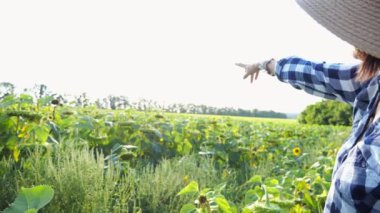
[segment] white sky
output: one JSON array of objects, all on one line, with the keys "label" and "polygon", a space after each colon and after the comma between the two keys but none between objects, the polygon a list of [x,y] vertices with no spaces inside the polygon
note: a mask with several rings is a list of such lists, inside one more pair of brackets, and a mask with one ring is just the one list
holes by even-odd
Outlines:
[{"label": "white sky", "polygon": [[30,88],[35,84],[45,83],[51,90],[61,93],[78,94],[86,91],[91,97],[102,97],[110,94],[127,96],[132,99],[143,98],[161,101],[167,104],[175,102],[237,107],[249,109],[272,110],[284,112],[300,112],[309,104],[320,100],[266,75],[259,76],[259,80],[253,84],[242,80],[243,70],[235,66],[235,62],[251,63],[273,57],[278,58],[295,55],[313,60],[333,62],[353,62],[351,46],[336,37],[315,22],[292,0],[236,0],[232,1],[216,0],[159,0],[89,1],[73,0],[57,1],[48,0],[44,1],[0,1],[0,81],[8,81],[21,88]]}]

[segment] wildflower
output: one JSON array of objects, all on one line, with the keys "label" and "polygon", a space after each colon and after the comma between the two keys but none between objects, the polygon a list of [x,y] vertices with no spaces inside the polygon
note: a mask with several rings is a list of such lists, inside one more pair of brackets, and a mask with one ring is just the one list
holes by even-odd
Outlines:
[{"label": "wildflower", "polygon": [[298,155],[299,157],[301,153],[301,149],[298,147],[297,147],[293,149],[293,152],[294,156],[298,157]]}]

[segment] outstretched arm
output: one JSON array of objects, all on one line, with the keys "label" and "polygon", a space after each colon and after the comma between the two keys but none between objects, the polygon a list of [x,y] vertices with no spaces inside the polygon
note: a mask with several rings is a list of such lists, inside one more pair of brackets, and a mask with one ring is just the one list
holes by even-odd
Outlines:
[{"label": "outstretched arm", "polygon": [[251,81],[253,81],[254,75],[256,80],[260,69],[265,68],[268,74],[275,75],[279,80],[290,84],[297,89],[301,89],[310,94],[324,98],[342,101],[353,104],[357,95],[361,90],[362,84],[355,80],[358,65],[346,65],[337,63],[333,64],[329,64],[324,62],[318,63],[313,62],[297,57],[290,57],[281,59],[278,61],[272,60],[260,63],[250,65],[238,64],[237,65],[245,68],[246,73],[244,79],[251,75]]},{"label": "outstretched arm", "polygon": [[312,62],[298,57],[290,57],[279,60],[276,65],[275,70],[276,75],[279,80],[290,84],[297,89],[301,89],[310,94],[324,98],[346,102],[353,105],[356,97],[362,89],[362,84],[355,80],[356,74],[358,69],[358,65],[348,65],[337,63],[330,64],[325,62],[319,63]]}]

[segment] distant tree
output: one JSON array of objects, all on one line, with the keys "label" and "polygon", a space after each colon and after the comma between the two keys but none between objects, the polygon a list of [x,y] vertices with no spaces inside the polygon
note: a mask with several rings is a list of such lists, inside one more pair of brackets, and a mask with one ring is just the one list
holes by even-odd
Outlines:
[{"label": "distant tree", "polygon": [[307,106],[307,108],[299,115],[298,120],[301,123],[309,124],[332,125],[343,125],[348,126],[352,124],[352,112],[353,108],[348,104],[336,101],[328,100],[324,100],[312,105]]},{"label": "distant tree", "polygon": [[130,104],[127,97],[123,96],[120,96],[119,98],[119,102],[118,107],[121,108],[125,109],[130,106]]},{"label": "distant tree", "polygon": [[109,107],[109,103],[108,98],[104,98],[102,99],[104,108],[107,109]]},{"label": "distant tree", "polygon": [[33,90],[34,96],[36,99],[40,99],[49,95],[51,95],[51,93],[48,89],[48,87],[44,84],[35,84]]},{"label": "distant tree", "polygon": [[119,97],[110,95],[108,97],[108,101],[111,109],[113,110],[117,109],[117,106],[119,101]]},{"label": "distant tree", "polygon": [[0,100],[4,98],[9,95],[13,95],[14,93],[15,87],[12,83],[6,82],[1,82],[0,85]]},{"label": "distant tree", "polygon": [[98,98],[99,99],[96,99],[94,103],[97,108],[100,109],[105,109],[105,108],[102,101]]},{"label": "distant tree", "polygon": [[[240,108],[236,109],[229,107],[218,108],[216,107],[204,105],[186,104],[187,105],[182,104],[174,103],[176,104],[171,104],[165,107],[161,107],[161,110],[168,112],[175,113],[184,113],[203,114],[222,115],[239,116],[254,117],[283,118],[287,118],[287,115],[285,113],[281,113],[272,111],[260,111],[256,109],[250,110]],[[139,110],[144,110],[140,103],[137,107],[133,107]],[[157,106],[159,105],[155,105],[153,106]]]},{"label": "distant tree", "polygon": [[75,103],[76,101],[75,105],[78,107],[85,107],[90,106],[91,103],[89,97],[88,99],[87,93],[84,93],[80,94],[81,95],[75,97]]},{"label": "distant tree", "polygon": [[67,96],[66,98],[64,95],[58,94],[60,95],[56,95],[56,99],[60,102],[59,103],[63,104],[67,104],[68,102]]}]

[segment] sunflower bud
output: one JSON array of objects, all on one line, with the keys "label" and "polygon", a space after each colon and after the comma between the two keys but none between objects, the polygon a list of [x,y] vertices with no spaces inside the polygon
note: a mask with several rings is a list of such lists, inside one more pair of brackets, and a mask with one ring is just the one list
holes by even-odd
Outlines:
[{"label": "sunflower bud", "polygon": [[55,105],[59,105],[59,100],[55,99],[51,101],[51,104]]}]

